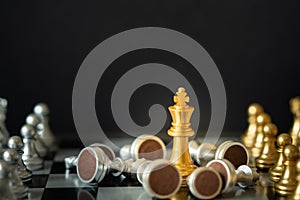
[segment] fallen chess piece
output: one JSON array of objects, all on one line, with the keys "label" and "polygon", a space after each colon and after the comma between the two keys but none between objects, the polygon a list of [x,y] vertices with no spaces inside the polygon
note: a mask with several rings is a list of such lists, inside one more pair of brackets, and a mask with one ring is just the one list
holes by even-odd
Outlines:
[{"label": "fallen chess piece", "polygon": [[21,179],[23,182],[27,182],[32,180],[32,172],[26,168],[25,164],[23,162],[22,157],[23,153],[22,149],[23,145],[21,138],[18,136],[13,136],[9,138],[8,143],[8,147],[11,149],[15,149],[18,153],[19,154],[17,170],[18,170],[18,174]]},{"label": "fallen chess piece", "polygon": [[3,154],[3,158],[9,165],[10,163],[11,171],[11,182],[12,190],[18,200],[19,199],[27,198],[29,189],[27,188],[29,187],[25,186],[24,185],[18,174],[17,167],[17,163],[19,159],[19,155],[17,151],[13,149],[7,149]]},{"label": "fallen chess piece", "polygon": [[85,183],[94,184],[100,183],[106,175],[110,173],[116,176],[123,174],[131,177],[135,176],[143,186],[147,193],[151,196],[159,198],[168,198],[172,196],[179,190],[181,183],[181,176],[177,168],[168,161],[163,159],[159,159],[154,161],[150,161],[143,159],[136,160],[134,163],[132,159],[123,161],[121,158],[115,158],[114,160],[110,160],[103,150],[95,146],[90,146],[81,150],[78,156],[77,169],[77,173],[80,180]]},{"label": "fallen chess piece", "polygon": [[200,167],[193,171],[193,172],[187,179],[187,184],[191,192],[196,198],[203,199],[212,199],[219,195],[222,189],[222,179],[219,173],[215,170],[212,168]]},{"label": "fallen chess piece", "polygon": [[230,141],[226,141],[220,144],[217,148],[213,145],[208,143],[203,143],[199,145],[194,140],[189,142],[189,149],[192,159],[198,164],[202,166],[206,165],[208,161],[210,161],[214,159],[226,159],[228,160],[237,168],[242,165],[248,165],[249,163],[249,156],[248,152],[246,148],[242,143],[238,142]]},{"label": "fallen chess piece", "polygon": [[124,160],[131,159],[131,158],[135,160],[139,159],[144,158],[148,160],[164,159],[166,156],[166,149],[165,145],[161,139],[156,136],[148,135],[145,134],[138,137],[134,140],[132,144],[127,145],[123,146],[120,150],[120,157]]},{"label": "fallen chess piece", "polygon": [[0,160],[0,189],[1,199],[5,199],[12,200],[16,199],[16,198],[12,190],[12,187],[10,187],[11,183],[9,179],[9,175],[11,170],[10,169],[10,165],[9,167],[8,163],[3,160]]},{"label": "fallen chess piece", "polygon": [[221,159],[223,160],[213,160],[207,163],[206,167],[211,168],[212,168],[220,173],[220,174],[223,179],[222,193],[226,193],[232,191],[235,185],[238,184],[241,188],[245,188],[255,184],[258,179],[259,179],[259,175],[257,174],[256,169],[250,168],[250,167],[246,165],[242,165],[240,166],[236,169],[233,165],[232,163],[225,159]]}]

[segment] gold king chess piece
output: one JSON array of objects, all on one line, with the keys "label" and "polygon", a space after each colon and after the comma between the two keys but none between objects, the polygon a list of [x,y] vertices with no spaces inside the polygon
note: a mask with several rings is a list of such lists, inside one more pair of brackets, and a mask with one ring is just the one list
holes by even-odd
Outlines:
[{"label": "gold king chess piece", "polygon": [[252,148],[254,145],[255,140],[256,136],[257,128],[256,117],[263,112],[263,108],[260,104],[256,103],[253,103],[249,105],[248,110],[248,121],[249,125],[244,134],[241,138],[242,143],[247,147],[245,148]]},{"label": "gold king chess piece", "polygon": [[299,156],[299,152],[298,148],[294,145],[287,145],[284,149],[284,159],[285,157],[284,166],[284,170],[281,179],[277,182],[275,184],[275,193],[280,196],[286,196],[290,197],[294,192],[297,186],[297,182],[296,177],[297,174],[296,167],[297,160]]},{"label": "gold king chess piece", "polygon": [[275,182],[277,182],[279,181],[281,176],[282,176],[283,171],[283,167],[284,157],[283,153],[285,146],[292,144],[292,139],[290,135],[286,133],[281,133],[277,138],[277,144],[278,148],[277,149],[278,155],[278,159],[276,163],[269,171],[270,179]]},{"label": "gold king chess piece", "polygon": [[294,122],[290,132],[292,139],[293,145],[300,146],[300,142],[298,138],[299,138],[300,130],[300,97],[295,97],[290,100],[290,109],[294,116]]},{"label": "gold king chess piece", "polygon": [[187,102],[189,102],[189,98],[186,93],[184,88],[180,87],[176,93],[174,99],[175,105],[169,107],[170,113],[173,120],[171,128],[168,131],[168,135],[173,136],[173,147],[171,155],[170,160],[176,167],[179,171],[182,177],[182,186],[186,186],[186,180],[189,175],[196,169],[196,166],[194,165],[189,152],[188,145],[188,137],[193,136],[194,132],[191,127],[190,119],[194,110],[194,107],[188,105]]}]

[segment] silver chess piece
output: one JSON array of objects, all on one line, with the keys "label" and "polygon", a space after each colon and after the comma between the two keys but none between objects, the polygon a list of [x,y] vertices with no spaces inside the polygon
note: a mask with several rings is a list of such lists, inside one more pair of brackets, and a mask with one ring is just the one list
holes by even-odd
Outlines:
[{"label": "silver chess piece", "polygon": [[120,150],[120,157],[124,160],[131,159],[131,158],[135,160],[139,159],[144,158],[148,160],[163,159],[166,157],[166,149],[165,145],[162,140],[158,137],[157,136],[147,135],[145,134],[138,137],[134,140],[132,144],[124,145]]},{"label": "silver chess piece", "polygon": [[7,129],[5,124],[7,108],[8,103],[6,99],[2,98],[0,98],[0,138],[2,138],[1,140],[2,146],[5,146],[7,143],[9,137],[9,133]]},{"label": "silver chess piece", "polygon": [[24,142],[22,159],[27,168],[32,171],[40,169],[43,167],[43,160],[40,158],[35,146],[35,141],[34,137],[36,133],[35,128],[31,125],[23,125],[21,129],[21,134],[23,138],[23,144]]},{"label": "silver chess piece", "polygon": [[208,161],[215,159],[225,159],[229,160],[237,169],[240,165],[248,165],[249,163],[249,156],[248,152],[246,148],[242,143],[233,141],[226,141],[222,143],[217,147],[211,144],[205,143],[198,145],[196,141],[190,141],[189,144],[189,151],[192,158],[196,163],[200,165],[205,166]]},{"label": "silver chess piece", "polygon": [[137,178],[149,195],[154,197],[161,198],[167,198],[172,196],[179,190],[181,183],[181,176],[179,172],[176,167],[167,160],[162,159],[158,159],[154,161],[150,161],[143,159],[139,159],[134,162],[132,159],[123,161],[121,158],[116,158],[111,161],[103,150],[97,147],[90,146],[81,150],[78,156],[77,169],[77,173],[80,180],[85,183],[95,184],[100,183],[107,174],[110,173],[115,176],[123,175]]},{"label": "silver chess piece", "polygon": [[235,185],[238,184],[241,188],[245,188],[255,184],[258,179],[259,179],[259,175],[256,171],[256,168],[250,168],[250,167],[246,165],[242,165],[240,166],[236,169],[232,163],[225,159],[221,159],[219,160],[213,160],[207,163],[206,167],[211,168],[219,172],[223,180],[223,188],[222,193],[226,193],[232,191]]},{"label": "silver chess piece", "polygon": [[50,112],[48,106],[44,103],[38,103],[34,108],[33,110],[36,115],[41,119],[41,123],[38,126],[38,135],[39,135],[46,146],[52,152],[57,150],[57,146],[56,142],[55,137],[49,125],[49,116]]},{"label": "silver chess piece", "polygon": [[3,154],[3,158],[11,167],[11,179],[12,189],[15,195],[18,199],[22,199],[27,197],[28,196],[28,192],[29,190],[27,186],[24,186],[24,185],[18,174],[17,167],[17,163],[19,159],[19,155],[17,151],[14,149],[7,149]]},{"label": "silver chess piece", "polygon": [[1,199],[13,200],[16,199],[16,198],[12,190],[11,183],[11,181],[9,179],[10,170],[10,166],[4,160],[0,160],[0,189]]},{"label": "silver chess piece", "polygon": [[38,126],[41,122],[40,118],[35,114],[29,114],[26,118],[26,124],[27,124],[31,125],[35,127],[36,134],[35,135],[35,146],[38,153],[40,157],[45,158],[48,152],[48,151],[45,144],[42,140],[39,134],[37,134],[38,132]]},{"label": "silver chess piece", "polygon": [[8,143],[8,148],[13,149],[15,149],[19,154],[18,167],[17,165],[18,174],[21,179],[23,182],[27,182],[32,180],[32,172],[28,169],[26,167],[22,160],[23,150],[22,151],[23,146],[24,146],[22,141],[20,137],[18,136],[13,136],[9,138]]}]

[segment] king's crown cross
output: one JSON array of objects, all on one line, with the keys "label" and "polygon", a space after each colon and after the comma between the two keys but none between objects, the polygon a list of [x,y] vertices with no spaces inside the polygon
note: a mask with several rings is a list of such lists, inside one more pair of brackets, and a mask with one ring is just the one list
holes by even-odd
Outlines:
[{"label": "king's crown cross", "polygon": [[178,92],[176,92],[177,96],[174,96],[174,102],[179,106],[185,106],[188,101],[189,103],[190,98],[189,100],[189,95],[188,97],[186,91],[185,93],[185,88],[181,87],[178,90]]}]

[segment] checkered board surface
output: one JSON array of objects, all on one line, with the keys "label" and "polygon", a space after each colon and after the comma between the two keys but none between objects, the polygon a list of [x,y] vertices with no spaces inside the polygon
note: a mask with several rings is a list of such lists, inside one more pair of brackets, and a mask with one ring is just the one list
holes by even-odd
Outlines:
[{"label": "checkered board surface", "polygon": [[[136,180],[123,177],[124,176],[119,177],[107,176],[99,185],[91,186],[83,183],[77,178],[76,169],[67,170],[65,169],[64,158],[68,156],[77,155],[81,149],[60,149],[52,159],[45,160],[44,169],[33,172],[33,177],[32,181],[29,185],[29,195],[28,199],[33,200],[53,200],[58,199],[69,200],[93,200],[97,199],[130,200],[137,200],[135,199],[145,200],[152,199],[144,190],[142,186]],[[266,193],[266,189],[260,186],[254,186],[256,187],[245,189],[241,189],[237,187],[235,189],[232,193],[220,196],[216,199],[247,199],[251,200],[258,199],[270,199],[269,195]],[[185,199],[196,199],[188,192],[187,188],[183,188],[174,199],[178,200]]]}]

